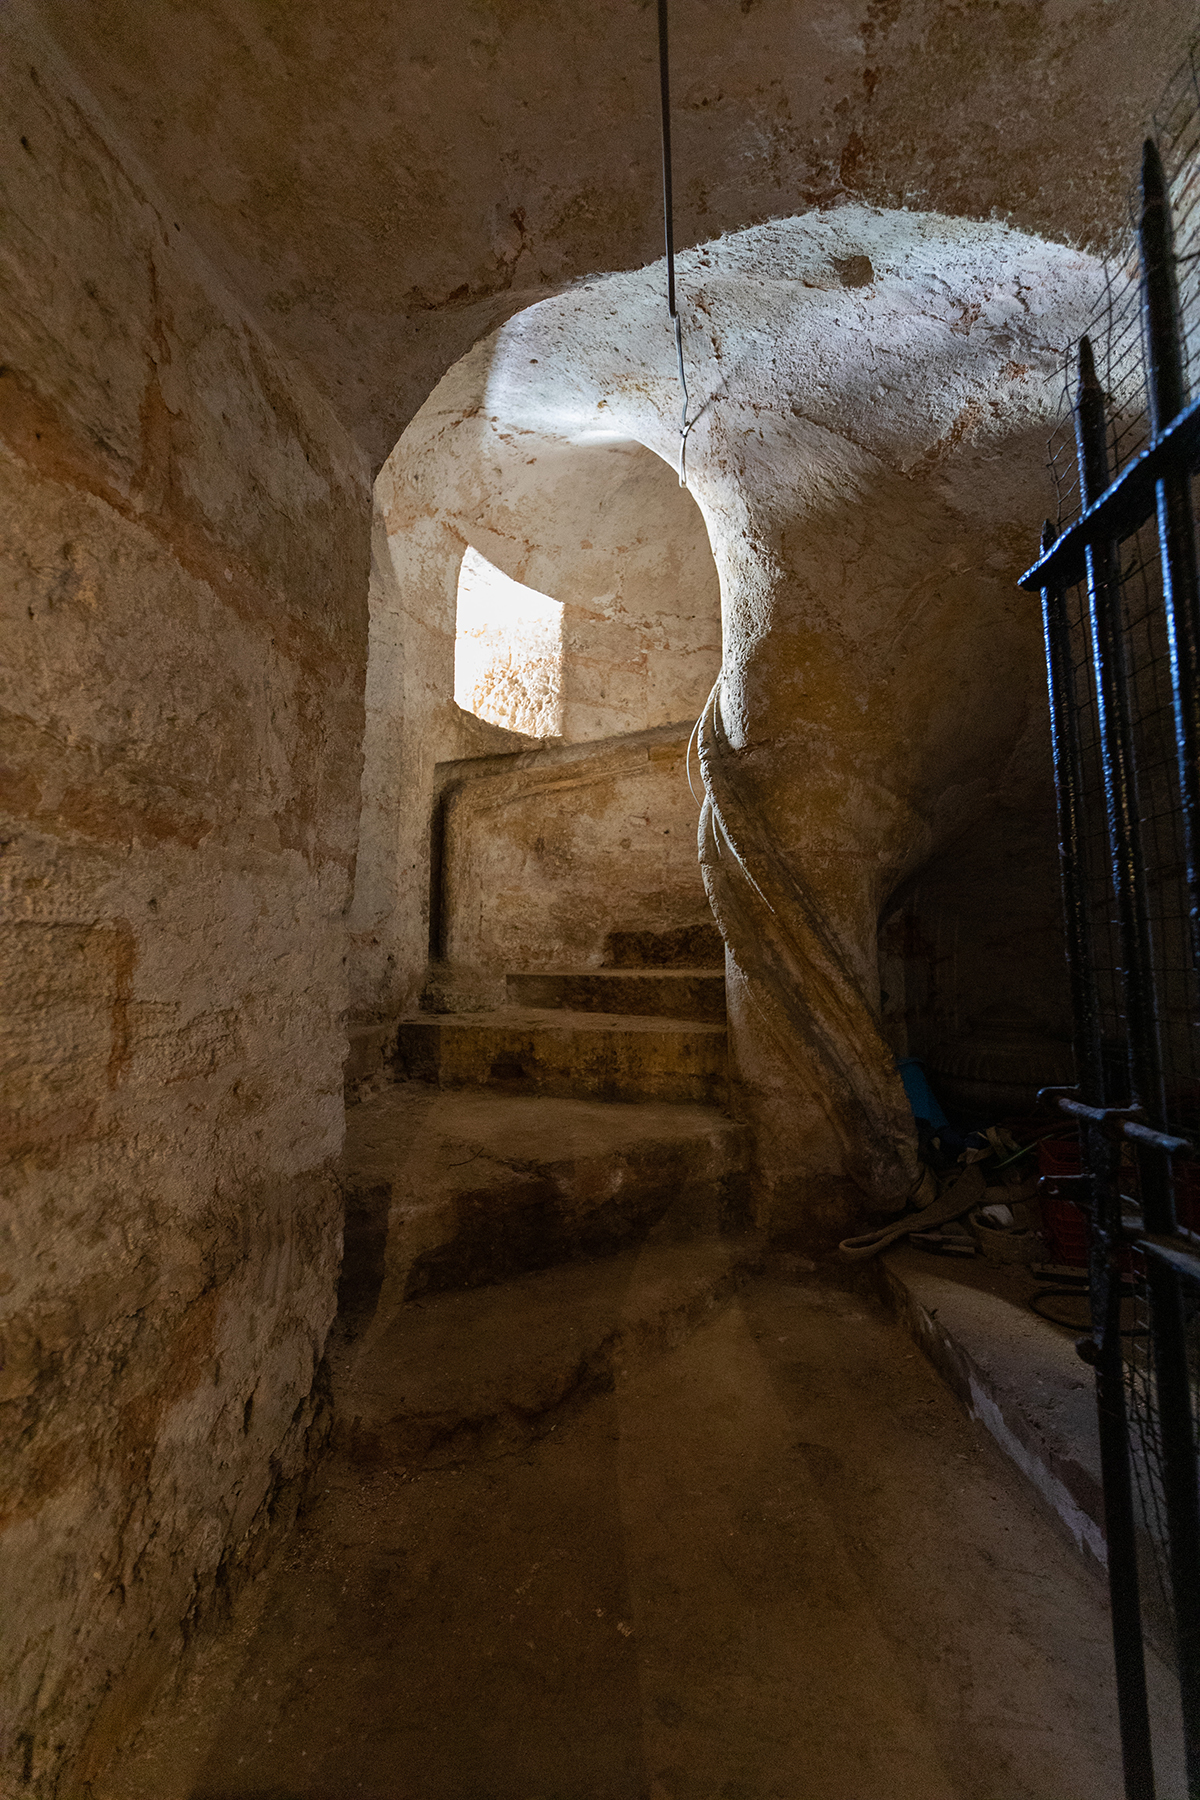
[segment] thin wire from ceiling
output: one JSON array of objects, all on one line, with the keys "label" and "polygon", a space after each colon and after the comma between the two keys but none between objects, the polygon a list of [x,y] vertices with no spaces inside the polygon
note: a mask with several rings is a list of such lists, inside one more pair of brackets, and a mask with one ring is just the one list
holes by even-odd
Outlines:
[{"label": "thin wire from ceiling", "polygon": [[657,0],[661,114],[664,222],[668,291],[668,312],[673,325],[679,378],[683,399],[680,427],[680,452],[679,479],[681,487],[686,487],[686,447],[691,425],[688,418],[689,400],[682,346],[682,329],[676,301],[670,108],[668,27],[668,0]]}]

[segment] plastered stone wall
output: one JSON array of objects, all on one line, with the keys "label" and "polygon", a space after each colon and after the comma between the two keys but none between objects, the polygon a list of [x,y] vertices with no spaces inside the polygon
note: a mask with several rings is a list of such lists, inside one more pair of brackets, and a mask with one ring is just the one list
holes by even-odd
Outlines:
[{"label": "plastered stone wall", "polygon": [[[699,739],[707,792],[700,860],[727,946],[737,1103],[758,1127],[758,1193],[763,1222],[828,1240],[868,1207],[900,1204],[916,1172],[911,1122],[881,1027],[876,931],[901,885],[972,829],[987,829],[1005,805],[1017,819],[1047,816],[1051,803],[1038,613],[1014,582],[1033,554],[1045,497],[1044,445],[1061,349],[1082,324],[1099,288],[1091,257],[994,225],[848,206],[756,228],[689,254],[681,264],[686,356],[698,415],[688,454],[690,489],[703,513],[722,584],[724,670]],[[503,326],[488,346],[487,408],[517,428],[550,431],[584,445],[623,434],[674,461],[677,397],[659,268],[593,283],[532,308]]]},{"label": "plastered stone wall", "polygon": [[688,785],[686,764],[691,728],[686,723],[589,744],[443,767],[441,887],[446,959],[455,969],[499,976],[511,971],[600,968],[611,958],[610,934],[620,932],[666,933],[712,922],[695,851],[698,806]]},{"label": "plastered stone wall", "polygon": [[0,1536],[0,1791],[77,1797],[132,1727],[216,1595],[261,1553],[269,1520],[310,1462],[322,1430],[318,1370],[335,1299],[341,1208],[330,1170],[341,1144],[346,980],[342,931],[355,853],[363,710],[370,492],[367,469],[324,402],[232,301],[50,43],[8,18],[2,42],[6,122],[0,250],[0,545],[3,622],[3,1213],[0,1225],[0,1440],[4,1444]]}]

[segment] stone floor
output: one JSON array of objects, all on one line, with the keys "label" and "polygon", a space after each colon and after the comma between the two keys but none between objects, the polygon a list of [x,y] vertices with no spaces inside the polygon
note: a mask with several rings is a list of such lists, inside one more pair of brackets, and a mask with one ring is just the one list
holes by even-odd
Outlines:
[{"label": "stone floor", "polygon": [[[467,1461],[366,1467],[342,1447],[325,1466],[314,1504],[273,1566],[243,1596],[231,1628],[208,1646],[183,1693],[164,1705],[94,1800],[998,1800],[1116,1800],[1121,1791],[1104,1590],[1069,1538],[894,1322],[872,1300],[775,1266],[715,1305],[672,1349],[657,1341],[615,1365],[609,1391],[546,1415],[526,1442],[481,1444]],[[1154,1663],[1157,1726],[1169,1735],[1169,1681]],[[1159,1791],[1184,1792],[1168,1750]]]}]

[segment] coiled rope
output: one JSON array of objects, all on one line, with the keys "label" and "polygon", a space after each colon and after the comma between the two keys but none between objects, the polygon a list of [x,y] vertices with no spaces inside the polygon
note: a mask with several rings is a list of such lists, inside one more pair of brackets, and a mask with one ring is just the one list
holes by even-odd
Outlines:
[{"label": "coiled rope", "polygon": [[683,402],[680,426],[680,452],[679,481],[681,487],[686,487],[686,447],[691,425],[688,418],[689,400],[682,346],[682,330],[676,302],[670,110],[668,33],[668,0],[657,0],[662,146],[664,225],[668,286],[668,311],[673,326],[679,379],[683,396]]}]

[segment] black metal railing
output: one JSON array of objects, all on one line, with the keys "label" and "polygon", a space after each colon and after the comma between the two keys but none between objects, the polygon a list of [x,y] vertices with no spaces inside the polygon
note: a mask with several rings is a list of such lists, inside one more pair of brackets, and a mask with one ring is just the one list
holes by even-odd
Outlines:
[{"label": "black metal railing", "polygon": [[[1121,394],[1100,383],[1091,337],[1078,345],[1073,412],[1077,487],[1056,528],[1046,523],[1041,557],[1020,583],[1042,598],[1078,1086],[1052,1098],[1080,1126],[1093,1330],[1078,1348],[1095,1368],[1120,1726],[1127,1800],[1154,1800],[1155,1771],[1143,1644],[1144,1580],[1160,1581],[1173,1627],[1189,1797],[1200,1800],[1200,1489],[1197,1464],[1197,1366],[1200,1350],[1200,1004],[1200,617],[1193,484],[1200,461],[1200,399],[1189,403],[1186,328],[1192,282],[1180,304],[1180,256],[1172,240],[1172,185],[1193,204],[1196,167],[1181,156],[1168,179],[1156,142],[1146,141],[1135,259],[1124,262],[1140,321],[1140,349],[1130,332],[1130,307],[1108,306],[1105,370],[1120,369]],[[1182,110],[1175,142],[1184,142],[1197,113]]]}]

